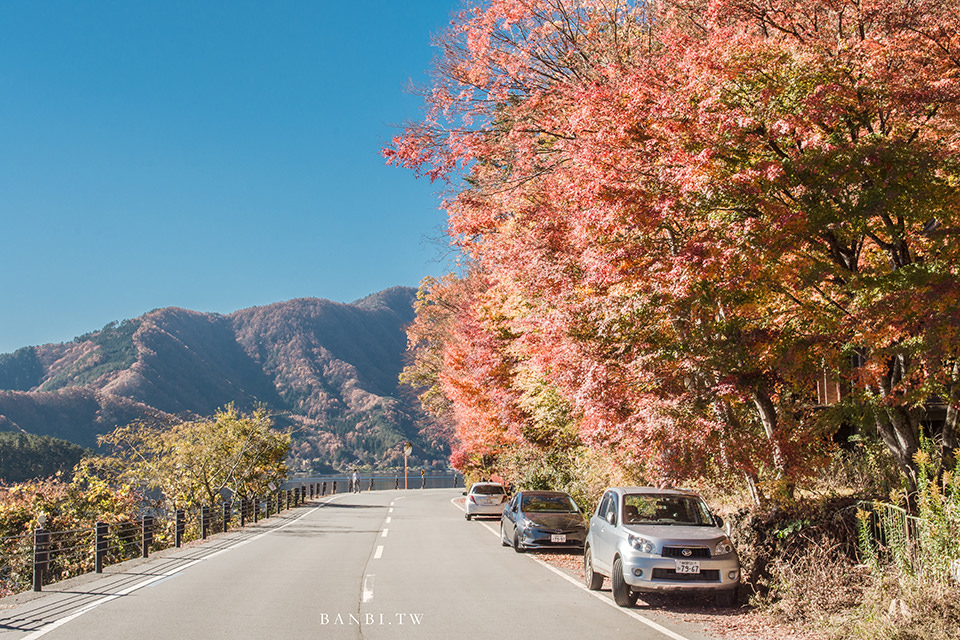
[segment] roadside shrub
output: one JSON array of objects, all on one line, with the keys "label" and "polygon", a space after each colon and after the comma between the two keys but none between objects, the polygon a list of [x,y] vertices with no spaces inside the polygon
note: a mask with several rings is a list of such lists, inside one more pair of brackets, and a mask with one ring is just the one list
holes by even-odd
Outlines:
[{"label": "roadside shrub", "polygon": [[566,491],[588,515],[595,506],[603,490],[611,486],[630,486],[644,483],[639,477],[630,475],[623,465],[616,464],[611,458],[581,445],[565,449],[530,445],[515,446],[500,457],[501,473],[516,489]]},{"label": "roadside shrub", "polygon": [[816,620],[829,618],[845,608],[856,605],[862,588],[863,575],[857,570],[857,535],[856,500],[850,497],[839,497],[815,501],[810,500],[796,503],[789,508],[776,508],[764,511],[757,509],[742,509],[730,517],[733,541],[737,546],[741,561],[745,591],[754,605],[794,620]]},{"label": "roadside shrub", "polygon": [[960,463],[952,470],[944,471],[938,481],[931,455],[926,451],[919,451],[915,457],[919,471],[918,488],[918,514],[920,521],[920,562],[923,572],[928,578],[945,584],[951,580],[956,562],[960,562]]},{"label": "roadside shrub", "polygon": [[915,497],[917,516],[910,516],[894,505],[879,505],[860,511],[860,554],[875,577],[874,586],[866,592],[862,605],[850,616],[842,637],[900,640],[955,640],[960,637],[960,587],[957,583],[956,563],[960,561],[960,467],[937,474],[939,465],[931,442],[924,440],[922,450],[915,455],[918,472],[918,491]]},{"label": "roadside shrub", "polygon": [[857,608],[870,581],[869,571],[864,567],[858,566],[835,538],[821,531],[816,532],[804,537],[806,544],[794,544],[793,550],[775,558],[768,565],[767,572],[769,576],[766,593],[758,599],[764,602],[768,611],[777,617],[792,622],[815,623],[821,626],[831,626],[844,612]]},{"label": "roadside shrub", "polygon": [[3,542],[3,561],[0,565],[0,597],[30,588],[32,580],[32,558],[33,532],[43,515],[46,519],[45,529],[51,533],[51,544],[54,550],[46,575],[52,580],[58,580],[92,570],[92,553],[75,552],[74,547],[92,544],[93,527],[98,520],[117,525],[129,524],[136,530],[132,520],[144,498],[127,485],[113,486],[95,475],[96,461],[85,459],[75,467],[72,477],[68,479],[61,474],[45,479],[32,480],[0,488],[0,538]]},{"label": "roadside shrub", "polygon": [[811,481],[808,491],[814,495],[827,496],[855,495],[867,500],[888,495],[892,488],[902,486],[902,476],[888,448],[877,439],[854,435],[849,438],[846,446],[837,449],[833,454],[829,464],[822,474]]}]

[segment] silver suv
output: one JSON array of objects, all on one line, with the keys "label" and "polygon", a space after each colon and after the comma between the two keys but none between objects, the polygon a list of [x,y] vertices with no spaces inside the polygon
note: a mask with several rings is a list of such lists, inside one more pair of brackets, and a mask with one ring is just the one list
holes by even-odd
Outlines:
[{"label": "silver suv", "polygon": [[722,519],[712,515],[702,499],[693,491],[645,487],[617,487],[607,489],[590,520],[584,551],[584,574],[587,587],[592,590],[599,590],[606,575],[610,577],[614,599],[619,606],[634,606],[640,592],[674,592],[703,591],[714,592],[718,606],[731,606],[735,600],[740,577],[739,559],[731,542],[722,530]]}]

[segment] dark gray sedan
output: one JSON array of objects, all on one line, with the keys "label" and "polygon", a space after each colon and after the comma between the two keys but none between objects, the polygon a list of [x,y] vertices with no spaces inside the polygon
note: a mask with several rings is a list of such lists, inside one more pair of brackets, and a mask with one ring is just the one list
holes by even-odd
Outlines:
[{"label": "dark gray sedan", "polygon": [[511,546],[519,553],[529,549],[557,549],[561,548],[582,550],[587,529],[583,513],[567,493],[555,491],[519,491],[504,508],[501,518],[501,545]]}]

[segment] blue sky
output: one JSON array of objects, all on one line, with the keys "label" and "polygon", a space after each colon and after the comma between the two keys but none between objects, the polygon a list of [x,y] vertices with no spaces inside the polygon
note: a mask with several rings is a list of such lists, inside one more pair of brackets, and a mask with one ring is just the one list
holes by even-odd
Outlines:
[{"label": "blue sky", "polygon": [[384,163],[380,151],[403,121],[419,117],[422,100],[406,91],[411,82],[423,84],[435,51],[429,43],[448,23],[457,0],[372,0],[360,3],[323,0],[108,2],[3,0],[0,13],[0,354],[30,345],[62,341],[166,305],[222,313],[297,297],[318,297],[347,302],[394,285],[416,286],[422,277],[450,270],[437,186]]}]

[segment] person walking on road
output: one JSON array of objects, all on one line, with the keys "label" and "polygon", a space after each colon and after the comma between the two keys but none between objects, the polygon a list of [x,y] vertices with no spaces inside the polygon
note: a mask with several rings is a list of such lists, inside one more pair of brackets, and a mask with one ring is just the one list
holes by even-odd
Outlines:
[{"label": "person walking on road", "polygon": [[355,469],[353,473],[352,479],[353,491],[355,493],[360,493],[360,478],[358,470]]}]

